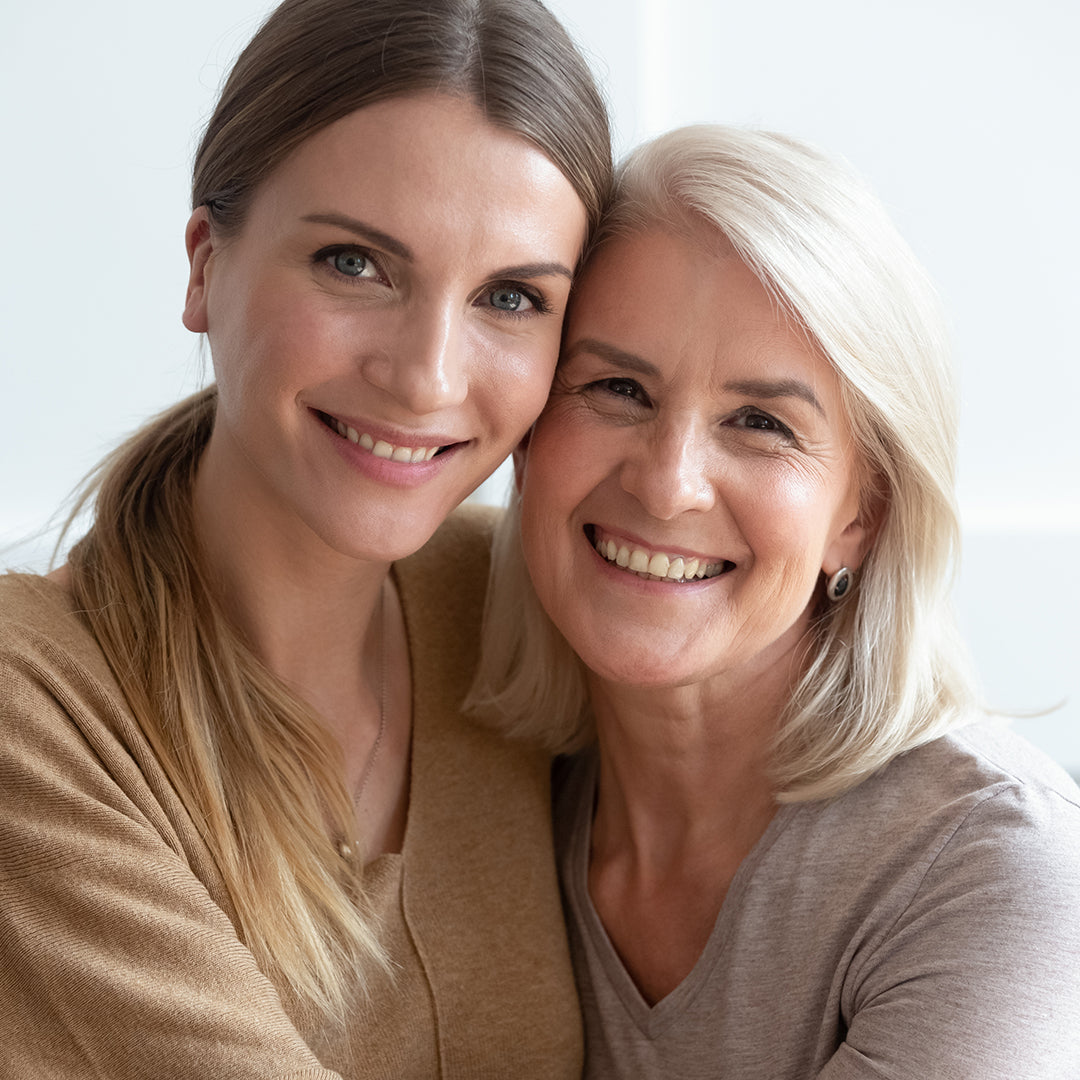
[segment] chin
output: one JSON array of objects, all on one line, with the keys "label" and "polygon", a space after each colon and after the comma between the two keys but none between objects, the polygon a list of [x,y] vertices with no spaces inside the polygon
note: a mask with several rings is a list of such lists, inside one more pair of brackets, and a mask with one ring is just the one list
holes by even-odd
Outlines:
[{"label": "chin", "polygon": [[585,650],[579,653],[584,663],[595,676],[607,682],[617,685],[645,688],[659,688],[697,682],[695,673],[679,664],[677,656],[661,655],[654,650],[613,647],[609,644],[606,648]]},{"label": "chin", "polygon": [[314,530],[325,545],[338,554],[359,561],[383,563],[394,562],[408,557],[424,546],[437,529],[441,521],[405,522],[394,520],[388,523],[375,519],[368,518],[354,524],[347,522],[328,522],[322,527]]}]

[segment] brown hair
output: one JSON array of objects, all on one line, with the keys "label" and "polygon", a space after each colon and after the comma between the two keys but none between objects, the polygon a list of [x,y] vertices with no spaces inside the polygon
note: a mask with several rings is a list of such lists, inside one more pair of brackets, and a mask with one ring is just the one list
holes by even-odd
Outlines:
[{"label": "brown hair", "polygon": [[[197,464],[213,428],[217,392],[210,386],[152,421],[103,462],[78,503],[96,497],[94,524],[70,554],[73,590],[126,693],[132,710],[221,869],[235,911],[239,933],[268,977],[330,1021],[341,1021],[353,1004],[351,987],[365,985],[364,972],[385,960],[363,900],[361,859],[347,857],[356,847],[356,826],[336,747],[314,714],[265,668],[227,620],[202,574],[192,522],[191,490]],[[534,143],[565,173],[596,224],[608,192],[611,168],[607,115],[587,65],[559,23],[537,0],[285,0],[258,31],[230,73],[195,158],[192,201],[209,208],[214,227],[226,235],[240,229],[258,185],[308,136],[358,108],[399,95],[436,90],[476,100],[493,123]]]},{"label": "brown hair", "polygon": [[208,206],[216,226],[225,233],[241,226],[254,190],[292,150],[313,133],[357,109],[393,97],[433,90],[476,101],[492,124],[517,133],[541,149],[566,176],[586,207],[590,226],[597,224],[610,183],[611,161],[607,113],[585,61],[559,23],[538,0],[286,0],[274,11],[236,62],[195,156],[192,206]]}]

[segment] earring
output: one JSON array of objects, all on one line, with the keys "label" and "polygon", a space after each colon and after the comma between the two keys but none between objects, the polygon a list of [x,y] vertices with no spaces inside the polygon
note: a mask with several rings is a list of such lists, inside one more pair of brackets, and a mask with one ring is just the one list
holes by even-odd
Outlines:
[{"label": "earring", "polygon": [[826,586],[826,595],[830,601],[837,602],[849,591],[853,578],[852,571],[846,567],[842,567],[827,579]]}]

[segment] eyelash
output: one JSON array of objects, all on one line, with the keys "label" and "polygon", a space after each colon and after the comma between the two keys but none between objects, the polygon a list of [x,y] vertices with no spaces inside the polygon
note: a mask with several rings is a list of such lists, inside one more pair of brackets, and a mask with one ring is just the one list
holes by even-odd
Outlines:
[{"label": "eyelash", "polygon": [[[650,404],[650,399],[639,383],[635,380],[624,377],[610,377],[589,383],[585,389],[600,391],[615,397],[623,398],[629,401],[637,401],[644,405]],[[615,387],[618,386],[626,387],[632,393],[625,393]]]},{"label": "eyelash", "polygon": [[751,406],[745,406],[735,411],[732,418],[736,420],[747,420],[753,418],[764,420],[773,427],[769,428],[744,426],[749,430],[756,430],[776,433],[789,440],[794,438],[793,433],[787,426],[766,412]]},{"label": "eyelash", "polygon": [[[332,260],[341,254],[355,254],[371,264],[380,278],[385,279],[378,260],[373,253],[363,247],[351,244],[336,244],[320,248],[312,257],[312,263],[348,286],[378,279],[344,274],[333,266]],[[504,281],[494,283],[482,291],[481,296],[491,296],[499,291],[520,293],[531,305],[530,310],[520,311],[496,308],[492,303],[490,308],[509,318],[525,318],[531,315],[548,315],[553,309],[542,293],[519,282]]]},{"label": "eyelash", "polygon": [[539,292],[518,282],[505,281],[486,286],[479,295],[489,297],[498,292],[513,292],[521,294],[531,305],[531,309],[523,311],[497,308],[493,305],[489,305],[491,309],[506,317],[521,319],[537,315],[546,315],[551,313],[552,309],[546,298]]}]

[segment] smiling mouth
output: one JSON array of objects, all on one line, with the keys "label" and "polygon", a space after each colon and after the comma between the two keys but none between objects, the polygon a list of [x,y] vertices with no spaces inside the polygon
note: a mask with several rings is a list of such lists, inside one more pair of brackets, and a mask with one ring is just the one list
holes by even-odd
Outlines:
[{"label": "smiling mouth", "polygon": [[400,463],[413,464],[427,462],[447,450],[450,446],[419,447],[398,446],[372,436],[347,425],[329,414],[318,410],[314,410],[322,423],[337,435],[371,452],[375,457]]},{"label": "smiling mouth", "polygon": [[687,584],[718,576],[734,568],[735,564],[727,560],[709,562],[701,558],[671,554],[661,551],[647,549],[612,538],[599,535],[595,525],[585,525],[584,532],[590,544],[609,563],[646,580],[659,581],[671,584]]}]

